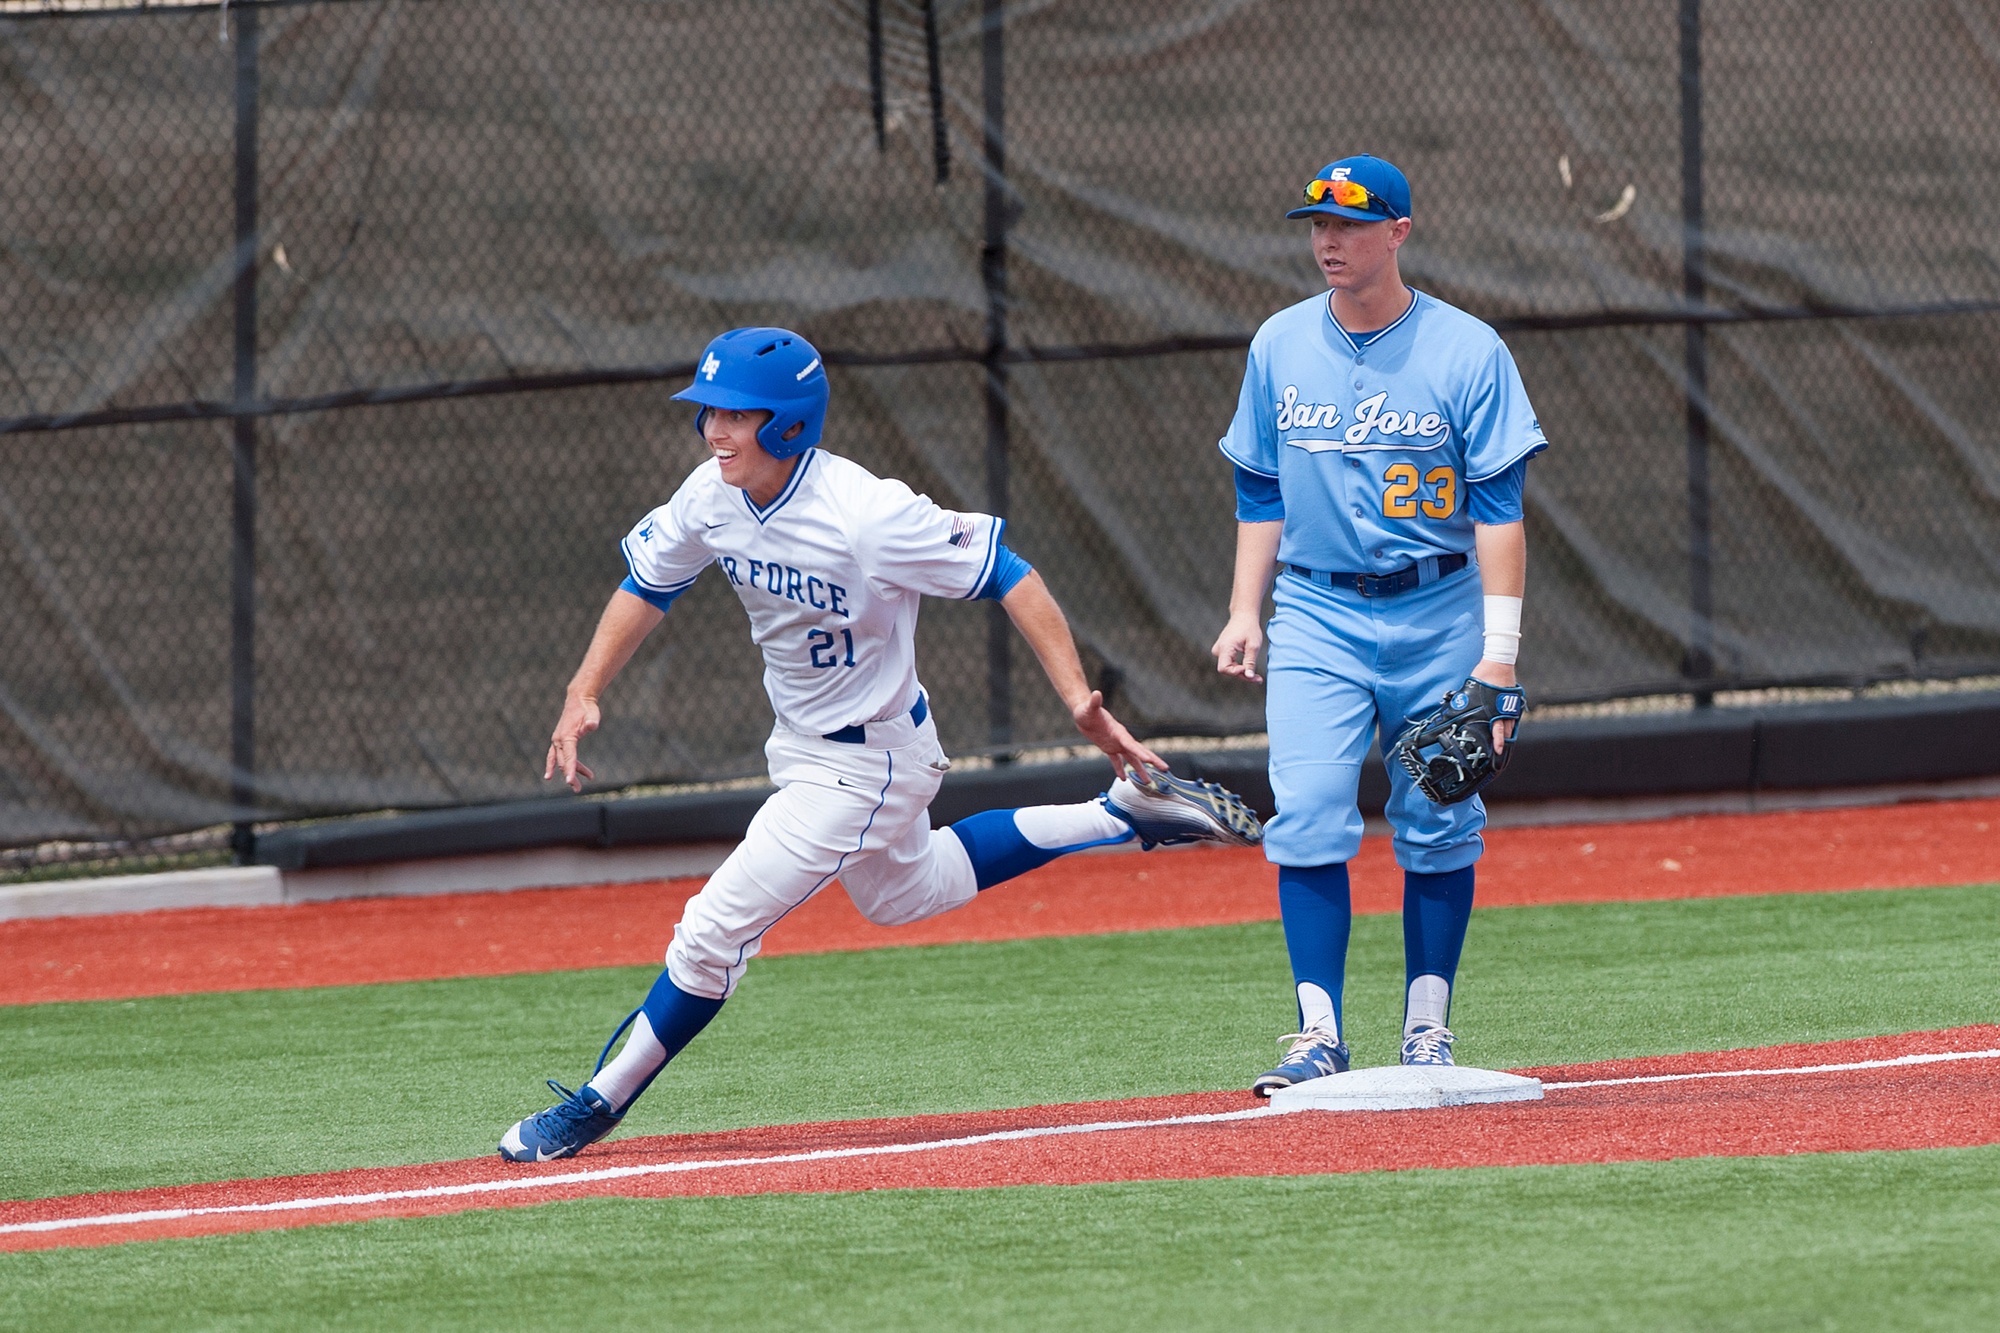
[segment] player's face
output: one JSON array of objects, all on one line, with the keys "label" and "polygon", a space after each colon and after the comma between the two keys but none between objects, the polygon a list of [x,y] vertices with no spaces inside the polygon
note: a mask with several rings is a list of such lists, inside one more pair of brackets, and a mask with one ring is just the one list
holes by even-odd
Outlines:
[{"label": "player's face", "polygon": [[1311,218],[1314,257],[1331,289],[1353,289],[1369,287],[1381,277],[1411,229],[1410,219],[1366,222],[1334,215],[1320,214]]},{"label": "player's face", "polygon": [[755,497],[776,493],[790,475],[795,459],[776,459],[762,448],[756,434],[773,414],[763,409],[746,410],[710,408],[703,414],[702,427],[704,437],[720,466],[723,480],[726,484],[748,491]]}]

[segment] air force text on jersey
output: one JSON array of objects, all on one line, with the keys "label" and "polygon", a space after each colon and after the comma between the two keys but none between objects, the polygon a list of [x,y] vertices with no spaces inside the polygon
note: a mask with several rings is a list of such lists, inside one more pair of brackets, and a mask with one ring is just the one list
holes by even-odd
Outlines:
[{"label": "air force text on jersey", "polygon": [[1471,552],[1474,544],[1469,487],[1497,477],[1548,445],[1509,351],[1491,326],[1437,299],[1415,291],[1411,305],[1399,320],[1375,333],[1352,335],[1333,320],[1327,295],[1317,294],[1267,319],[1252,342],[1238,407],[1220,449],[1238,468],[1282,483],[1284,528],[1278,560],[1318,570],[1386,573],[1427,557]]},{"label": "air force text on jersey", "polygon": [[[733,584],[739,587],[759,588],[768,593],[846,618],[850,615],[845,602],[846,589],[838,584],[779,562],[749,558],[745,563],[731,555],[719,555],[716,560]],[[747,574],[740,572],[740,565],[747,563]]]}]

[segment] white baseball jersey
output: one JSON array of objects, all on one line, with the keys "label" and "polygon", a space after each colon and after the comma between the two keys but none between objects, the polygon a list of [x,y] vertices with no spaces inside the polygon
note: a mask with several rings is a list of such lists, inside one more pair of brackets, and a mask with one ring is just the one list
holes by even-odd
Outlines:
[{"label": "white baseball jersey", "polygon": [[760,511],[743,491],[724,482],[713,458],[698,466],[667,503],[651,512],[624,538],[623,549],[632,579],[650,593],[669,595],[683,591],[711,562],[721,569],[744,604],[765,663],[764,684],[779,723],[791,731],[817,736],[907,713],[919,697],[913,635],[922,595],[967,599],[978,594],[993,573],[1005,522],[989,515],[948,511],[897,480],[877,477],[852,460],[812,449],[803,454],[784,490]]}]

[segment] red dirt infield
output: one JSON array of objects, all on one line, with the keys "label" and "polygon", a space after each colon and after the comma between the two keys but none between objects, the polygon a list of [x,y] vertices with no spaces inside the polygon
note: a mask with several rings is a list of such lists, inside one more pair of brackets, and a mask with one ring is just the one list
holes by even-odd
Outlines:
[{"label": "red dirt infield", "polygon": [[[1929,1033],[1527,1070],[1548,1085],[1544,1101],[1421,1111],[1271,1114],[1244,1091],[908,1118],[783,1126],[612,1141],[570,1161],[518,1167],[490,1157],[467,1161],[0,1203],[0,1251],[80,1246],[525,1205],[594,1196],[653,1197],[1066,1184],[1240,1176],[1309,1175],[1457,1167],[1546,1165],[1971,1146],[2000,1143],[2000,1025]],[[1658,1081],[1563,1087],[1606,1079]],[[1913,1059],[1861,1069],[1837,1066]]]},{"label": "red dirt infield", "polygon": [[[0,1004],[115,999],[168,994],[421,980],[659,962],[682,905],[702,881],[680,880],[614,886],[344,901],[288,907],[203,909],[0,922]],[[1477,892],[1481,907],[1659,899],[2000,882],[2000,799],[1490,831]],[[1254,850],[1199,848],[1140,855],[1071,856],[994,890],[961,911],[893,930],[867,924],[842,893],[825,892],[774,928],[764,944],[767,955],[1229,924],[1276,919],[1275,870]],[[1384,837],[1370,837],[1352,867],[1357,912],[1399,911],[1402,880]]]}]

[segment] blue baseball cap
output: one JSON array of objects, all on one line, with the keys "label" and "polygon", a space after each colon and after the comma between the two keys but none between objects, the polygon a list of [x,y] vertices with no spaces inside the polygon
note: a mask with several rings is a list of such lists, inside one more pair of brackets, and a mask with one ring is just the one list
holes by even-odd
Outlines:
[{"label": "blue baseball cap", "polygon": [[[1288,220],[1326,214],[1362,221],[1391,220],[1410,216],[1410,189],[1405,175],[1389,161],[1362,153],[1333,162],[1320,169],[1307,187],[1307,203],[1286,213]],[[1336,203],[1332,192],[1326,189],[1315,202],[1311,193],[1319,182],[1352,183],[1367,191],[1367,200],[1359,206],[1344,206]]]}]

